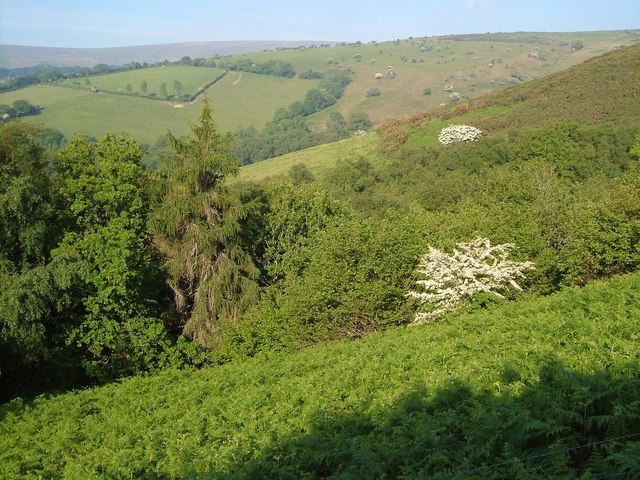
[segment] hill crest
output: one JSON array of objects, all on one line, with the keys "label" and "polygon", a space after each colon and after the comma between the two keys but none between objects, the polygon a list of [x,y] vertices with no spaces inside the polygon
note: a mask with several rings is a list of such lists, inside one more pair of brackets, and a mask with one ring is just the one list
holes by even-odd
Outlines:
[{"label": "hill crest", "polygon": [[0,45],[0,68],[18,68],[46,64],[57,67],[72,66],[87,67],[102,63],[110,65],[123,65],[129,62],[152,63],[165,60],[174,61],[184,56],[199,57],[211,57],[217,55],[227,55],[282,48],[295,48],[301,46],[307,46],[319,42],[305,41],[207,41],[203,42],[194,42],[103,48],[67,48],[13,45]]}]

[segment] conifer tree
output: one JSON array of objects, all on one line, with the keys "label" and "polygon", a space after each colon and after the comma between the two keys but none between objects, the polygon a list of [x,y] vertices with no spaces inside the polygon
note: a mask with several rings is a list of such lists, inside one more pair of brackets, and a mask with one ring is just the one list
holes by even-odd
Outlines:
[{"label": "conifer tree", "polygon": [[227,188],[225,180],[238,172],[237,162],[229,153],[230,136],[219,134],[212,119],[212,108],[206,100],[198,124],[191,124],[191,137],[180,140],[169,133],[169,140],[173,152],[165,160],[163,198],[155,209],[152,221],[155,231],[156,244],[167,260],[168,280],[175,297],[176,320],[184,335],[206,348],[213,349],[220,341],[224,322],[235,322],[240,312],[257,297],[257,270],[250,256],[242,247],[241,221],[246,213],[239,197]]}]

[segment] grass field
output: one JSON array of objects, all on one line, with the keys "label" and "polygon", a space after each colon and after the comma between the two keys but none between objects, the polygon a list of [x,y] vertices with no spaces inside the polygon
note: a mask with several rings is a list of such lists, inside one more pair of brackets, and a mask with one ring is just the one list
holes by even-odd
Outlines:
[{"label": "grass field", "polygon": [[257,181],[275,177],[286,176],[293,165],[304,164],[318,180],[322,179],[335,165],[337,161],[344,160],[356,161],[360,158],[365,158],[375,166],[384,160],[379,152],[380,139],[374,131],[363,137],[355,137],[328,144],[321,145],[242,167],[237,180],[244,181]]},{"label": "grass field", "polygon": [[223,74],[224,70],[213,68],[200,67],[196,68],[182,65],[168,65],[164,67],[156,67],[88,77],[89,83],[88,85],[85,78],[71,79],[64,81],[63,85],[89,89],[95,87],[102,91],[127,93],[127,84],[131,85],[133,93],[145,97],[145,93],[141,91],[140,86],[144,80],[147,84],[147,96],[154,94],[160,98],[159,88],[161,83],[165,83],[169,95],[173,95],[173,84],[175,80],[179,81],[183,87],[182,94],[196,95],[200,89]]},{"label": "grass field", "polygon": [[[420,327],[399,328],[356,341],[347,341],[287,354],[282,353],[195,372],[168,372],[147,378],[131,378],[116,384],[24,402],[18,399],[0,408],[0,477],[5,478],[200,478],[219,479],[262,478],[435,478],[576,478],[600,478],[617,473],[628,479],[640,466],[637,454],[640,411],[639,351],[640,275],[636,274],[565,291],[550,297],[526,300]],[[581,447],[599,441],[598,447]]]},{"label": "grass field", "polygon": [[226,130],[234,131],[241,127],[254,126],[259,129],[267,122],[273,118],[273,113],[279,108],[285,108],[297,100],[303,100],[307,91],[318,86],[318,80],[305,80],[268,76],[236,71],[229,73],[219,82],[206,92],[213,104],[215,121]]},{"label": "grass field", "polygon": [[[141,143],[152,143],[169,130],[178,135],[188,133],[188,122],[197,119],[201,108],[199,101],[192,104],[179,104],[129,95],[112,94],[105,92],[94,94],[87,88],[74,88],[57,85],[35,86],[0,94],[0,104],[10,104],[19,98],[44,107],[39,116],[30,117],[30,121],[39,122],[59,130],[69,137],[75,133],[89,135],[99,138],[106,132],[126,132]],[[260,127],[270,120],[277,108],[286,107],[294,101],[303,99],[307,90],[317,85],[318,81],[269,77],[240,72],[231,72],[207,91],[206,95],[213,104],[215,121],[222,131],[232,131],[252,125]],[[147,70],[137,70],[112,76],[136,74],[138,79],[142,79]],[[212,70],[199,67],[181,67],[185,71]],[[97,83],[102,77],[91,77],[92,85]]]}]

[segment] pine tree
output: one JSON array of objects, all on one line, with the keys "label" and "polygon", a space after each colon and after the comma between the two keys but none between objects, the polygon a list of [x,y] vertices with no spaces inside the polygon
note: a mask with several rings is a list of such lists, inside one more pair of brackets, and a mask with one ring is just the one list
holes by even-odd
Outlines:
[{"label": "pine tree", "polygon": [[226,186],[225,180],[238,172],[237,162],[229,153],[230,135],[220,135],[213,123],[211,105],[206,100],[198,124],[191,125],[191,136],[186,139],[179,139],[170,134],[169,139],[173,153],[165,159],[163,198],[155,210],[152,221],[155,231],[155,241],[160,251],[166,256],[169,284],[175,295],[176,320],[184,335],[206,348],[213,349],[220,341],[224,322],[235,322],[240,312],[257,298],[257,269],[242,246],[241,222],[246,212],[239,197]]}]

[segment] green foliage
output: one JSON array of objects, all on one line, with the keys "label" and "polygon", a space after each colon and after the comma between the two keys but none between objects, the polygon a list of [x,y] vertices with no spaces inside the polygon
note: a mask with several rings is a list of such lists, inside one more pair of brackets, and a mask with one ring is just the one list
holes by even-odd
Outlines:
[{"label": "green foliage", "polygon": [[289,171],[289,176],[291,180],[294,185],[299,185],[305,183],[311,183],[315,180],[313,175],[306,165],[299,163],[291,167]]},{"label": "green foliage", "polygon": [[294,243],[276,243],[277,249],[267,251],[269,271],[277,282],[250,316],[254,331],[250,336],[260,349],[297,347],[345,337],[354,338],[395,325],[406,323],[411,319],[412,308],[405,296],[422,243],[418,230],[421,222],[415,222],[415,217],[406,217],[380,222],[363,220],[349,216],[339,216],[324,228],[305,231],[295,230],[306,225],[298,219],[308,217],[315,220],[316,216],[304,215],[304,209],[293,210],[280,229],[274,232],[274,238],[293,238]]},{"label": "green foliage", "polygon": [[[43,134],[41,129],[32,125],[14,122],[0,128],[0,241],[0,365],[2,369],[2,397],[11,393],[19,384],[40,382],[48,364],[57,364],[59,373],[63,368],[53,358],[58,353],[64,328],[62,312],[70,314],[76,303],[69,288],[79,273],[76,263],[71,264],[68,269],[60,263],[49,264],[51,250],[59,241],[63,225],[52,181],[49,175],[49,163],[42,144]],[[25,368],[35,368],[30,382],[25,382]]]},{"label": "green foliage", "polygon": [[635,142],[630,152],[636,159],[640,159],[640,137],[638,137]]},{"label": "green foliage", "polygon": [[[382,166],[378,167],[364,160],[336,162],[335,168],[323,177],[323,184],[339,198],[350,201],[357,210],[368,216],[380,218],[387,208],[404,211],[415,205],[438,214],[441,227],[429,233],[432,245],[449,250],[456,243],[478,235],[519,246],[520,259],[533,261],[537,268],[529,277],[528,287],[540,292],[549,292],[563,285],[583,284],[591,279],[619,272],[633,271],[640,264],[632,245],[636,244],[638,213],[633,190],[637,180],[636,165],[629,152],[636,134],[635,128],[583,127],[571,122],[563,122],[534,129],[512,132],[508,135],[493,135],[468,145],[418,146],[410,140]],[[401,125],[389,126],[386,135],[396,127],[409,136]],[[432,134],[437,137],[437,127]]]},{"label": "green foliage", "polygon": [[48,160],[41,142],[42,130],[32,125],[20,123],[11,123],[0,127],[0,270],[6,269],[7,261],[11,264],[8,271],[17,270],[44,263],[47,259],[49,251],[56,237],[55,214],[51,189],[51,183],[48,173]]},{"label": "green foliage", "polygon": [[263,264],[266,272],[270,278],[269,283],[281,280],[287,275],[298,273],[302,267],[300,249],[304,249],[312,240],[317,233],[324,230],[338,218],[348,215],[348,209],[342,204],[333,199],[326,191],[320,190],[311,185],[297,185],[293,182],[277,182],[272,185],[269,195],[269,210],[265,217],[266,230],[264,239],[265,249]]},{"label": "green foliage", "polygon": [[168,96],[167,87],[166,83],[165,82],[161,82],[158,89],[158,95],[159,93],[160,97],[165,98]]},{"label": "green foliage", "polygon": [[164,168],[164,195],[154,210],[153,221],[156,245],[166,258],[170,285],[175,295],[176,317],[174,321],[184,334],[203,347],[214,348],[221,339],[223,321],[235,322],[240,312],[252,303],[257,294],[257,270],[243,246],[240,223],[245,214],[241,200],[225,185],[226,178],[237,174],[237,163],[228,153],[230,137],[219,134],[213,122],[210,105],[205,101],[199,124],[191,126],[192,137],[180,140],[170,135],[172,152]]},{"label": "green foliage", "polygon": [[120,136],[108,135],[96,144],[83,139],[73,139],[57,158],[57,166],[62,178],[61,191],[72,217],[73,227],[66,232],[59,247],[53,253],[54,257],[75,256],[86,264],[82,301],[84,314],[71,330],[67,341],[86,352],[84,363],[89,375],[102,380],[155,368],[168,364],[167,352],[170,347],[170,340],[161,321],[154,317],[154,302],[159,293],[159,275],[146,222],[149,206],[149,178],[140,162],[142,154],[137,143]]},{"label": "green foliage", "polygon": [[0,408],[0,475],[7,478],[54,477],[87,478],[114,477],[292,478],[410,478],[449,476],[453,478],[583,478],[622,475],[631,478],[637,472],[638,430],[640,416],[637,335],[640,278],[637,274],[577,289],[568,289],[549,298],[533,299],[453,319],[427,328],[400,328],[359,341],[342,342],[289,354],[274,354],[198,372],[170,371],[145,378],[130,378],[120,383],[26,402],[18,399]]},{"label": "green foliage", "polygon": [[295,76],[295,72],[290,63],[279,60],[269,60],[261,64],[257,64],[248,58],[245,58],[237,61],[219,62],[218,65],[231,70],[236,70],[265,75],[268,75],[291,78]]},{"label": "green foliage", "polygon": [[299,78],[302,79],[319,79],[323,78],[323,76],[320,72],[311,69],[299,74]]},{"label": "green foliage", "polygon": [[359,130],[368,130],[372,127],[372,123],[368,116],[366,112],[353,112],[349,117],[347,125],[347,129],[352,132]]}]

